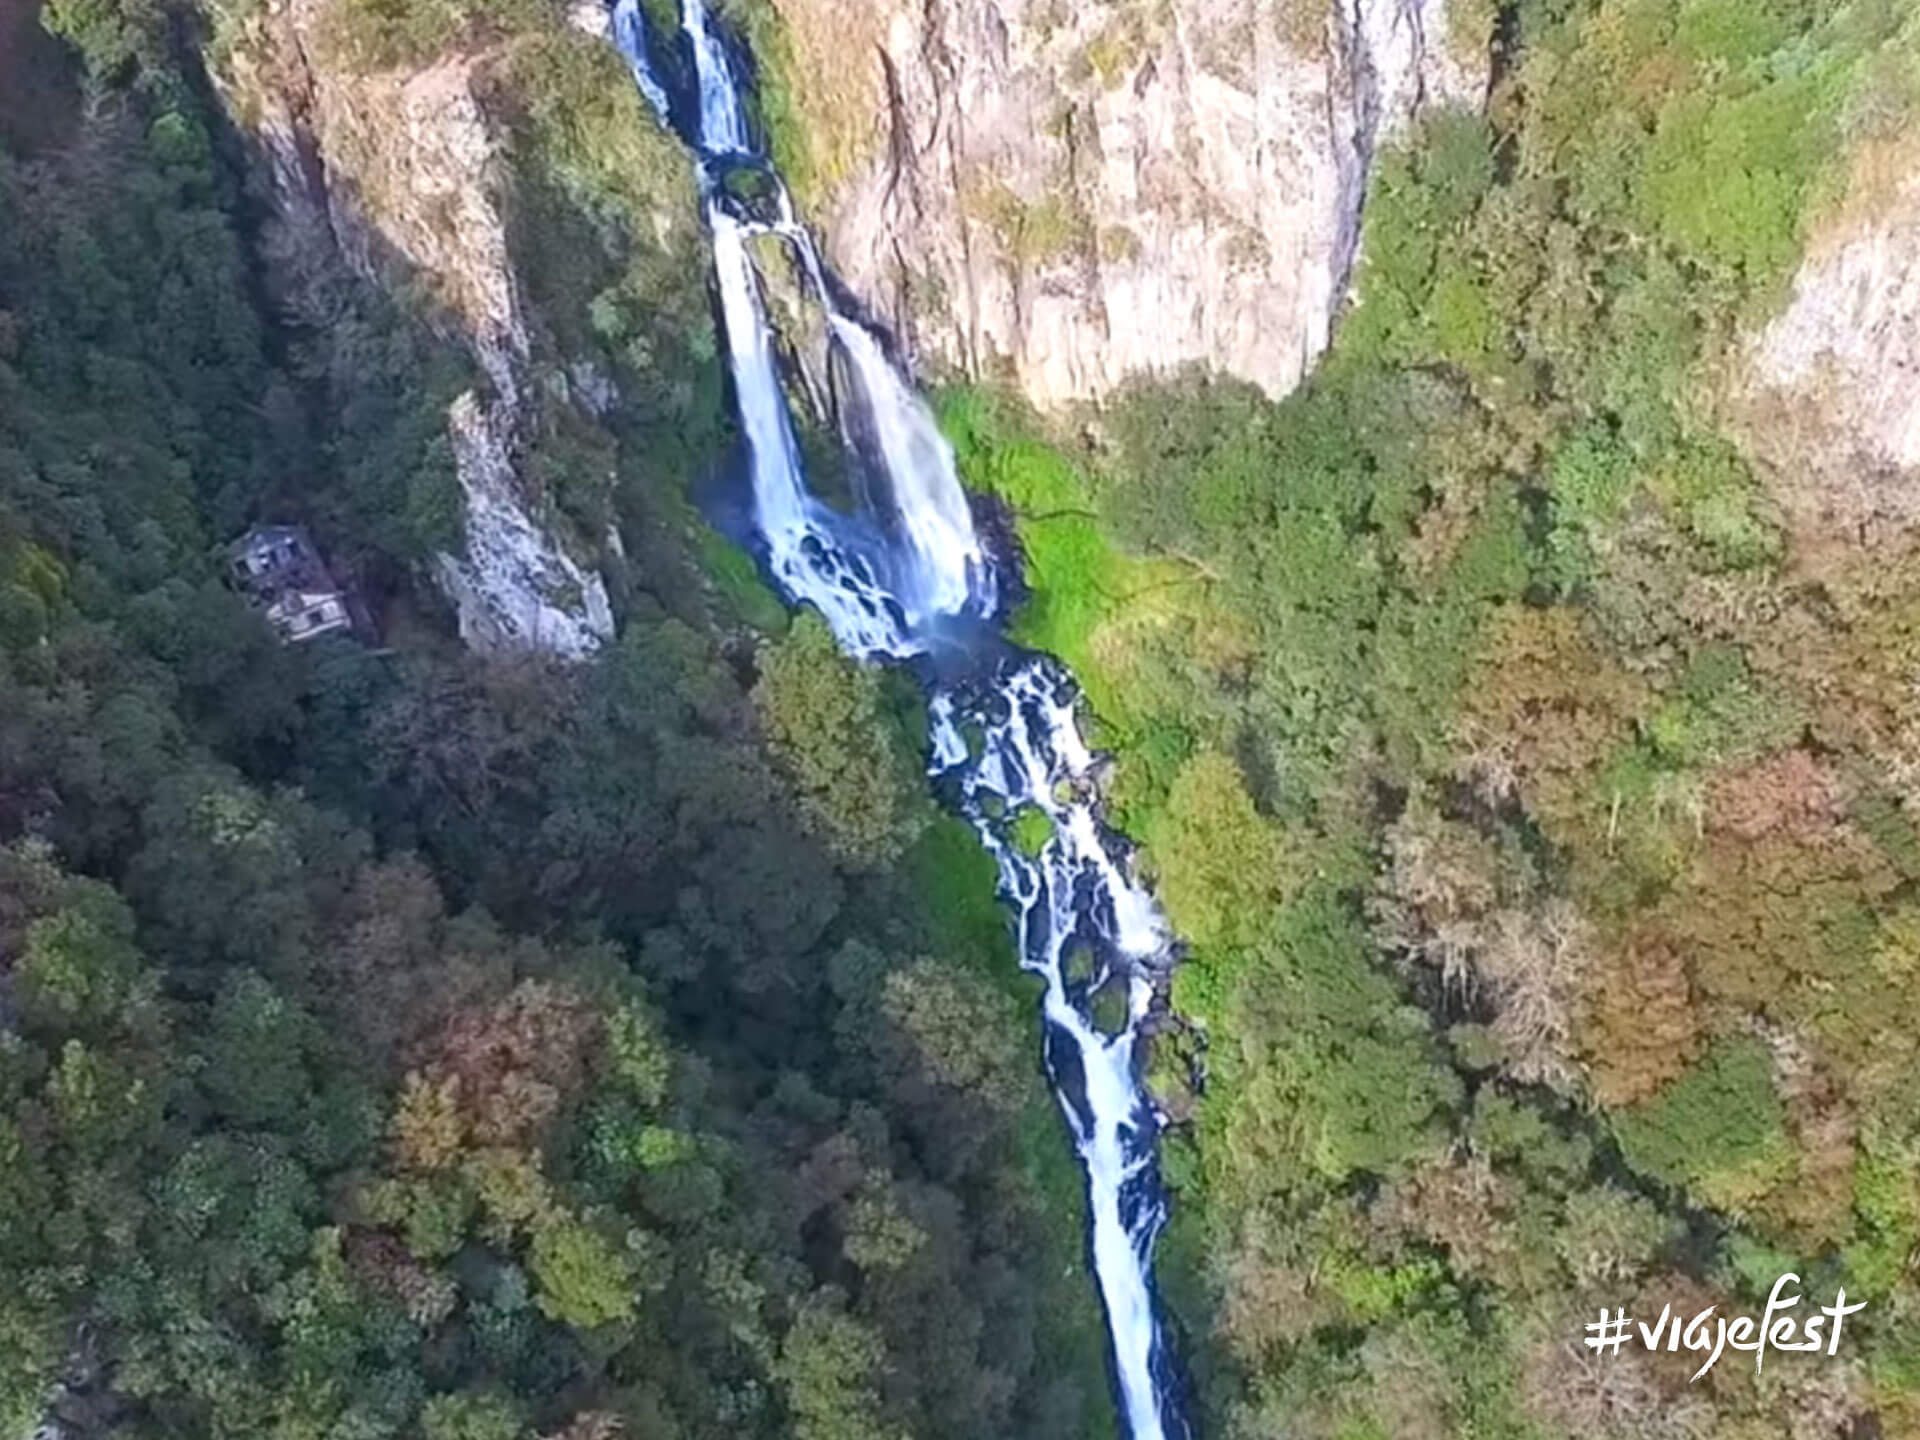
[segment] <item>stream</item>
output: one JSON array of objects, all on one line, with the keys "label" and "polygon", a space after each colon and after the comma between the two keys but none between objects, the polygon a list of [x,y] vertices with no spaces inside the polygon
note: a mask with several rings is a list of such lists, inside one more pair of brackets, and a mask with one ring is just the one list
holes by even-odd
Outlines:
[{"label": "stream", "polygon": [[[1042,1060],[1087,1177],[1090,1257],[1108,1324],[1116,1404],[1131,1440],[1192,1440],[1180,1370],[1158,1314],[1151,1274],[1152,1249],[1168,1213],[1155,1155],[1159,1121],[1139,1079],[1136,1052],[1156,986],[1174,959],[1174,939],[1152,898],[1130,875],[1127,843],[1103,824],[1098,805],[1098,758],[1084,742],[1077,719],[1078,686],[1057,659],[1015,648],[997,634],[1004,591],[1000,563],[981,542],[946,439],[881,335],[841,307],[808,231],[795,218],[785,187],[754,136],[736,52],[698,0],[683,0],[680,29],[663,35],[633,0],[617,0],[611,33],[645,98],[694,153],[712,249],[722,328],[748,457],[759,559],[785,601],[817,609],[845,651],[865,661],[914,662],[928,689],[930,780],[941,799],[971,824],[997,863],[1000,896],[1013,907],[1019,963],[1041,979]],[[857,514],[839,512],[809,492],[750,242],[769,234],[791,248],[826,317],[828,342],[844,364],[849,387],[841,427],[854,460],[872,480]],[[1051,833],[1033,855],[1014,841],[1014,818],[1031,807],[1046,815]],[[1092,997],[1112,985],[1125,997],[1123,1025],[1110,1035],[1093,1022]],[[741,202],[724,182],[744,169],[772,191],[771,207]],[[693,83],[678,96],[663,60],[671,56]]]}]

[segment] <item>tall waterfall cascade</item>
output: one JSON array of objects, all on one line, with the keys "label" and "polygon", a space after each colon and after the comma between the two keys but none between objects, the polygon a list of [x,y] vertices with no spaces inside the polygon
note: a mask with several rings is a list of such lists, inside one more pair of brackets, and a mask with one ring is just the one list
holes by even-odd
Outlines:
[{"label": "tall waterfall cascade", "polygon": [[[749,452],[754,518],[769,575],[789,603],[817,608],[845,650],[864,659],[906,660],[930,652],[965,627],[980,635],[999,610],[998,578],[957,477],[953,454],[929,410],[878,335],[836,303],[811,239],[754,136],[734,56],[700,0],[684,0],[678,35],[657,35],[634,0],[616,0],[611,32],[645,98],[695,153],[713,249],[716,287],[741,427]],[[1168,1210],[1155,1159],[1159,1120],[1139,1081],[1134,1056],[1157,974],[1172,961],[1172,936],[1152,899],[1128,874],[1125,844],[1105,828],[1097,811],[1096,760],[1077,727],[1078,688],[1058,661],[994,642],[992,660],[969,680],[931,684],[929,775],[941,793],[973,826],[997,863],[1000,893],[1014,908],[1019,961],[1042,979],[1043,1060],[1087,1179],[1089,1250],[1109,1326],[1116,1396],[1131,1440],[1190,1440],[1178,1370],[1156,1312],[1149,1262]],[[794,247],[826,316],[828,342],[844,363],[850,391],[845,408],[877,483],[868,513],[846,516],[808,491],[750,242],[768,234]],[[723,182],[729,170],[745,166],[766,178],[775,194],[773,219],[746,214]],[[1105,1034],[1091,1019],[1090,997],[1109,985],[1123,987],[1128,1001],[1119,1033]],[[1036,856],[1012,842],[1011,817],[1031,808],[1046,815],[1052,832]],[[695,91],[676,107],[653,57],[676,44]]]}]

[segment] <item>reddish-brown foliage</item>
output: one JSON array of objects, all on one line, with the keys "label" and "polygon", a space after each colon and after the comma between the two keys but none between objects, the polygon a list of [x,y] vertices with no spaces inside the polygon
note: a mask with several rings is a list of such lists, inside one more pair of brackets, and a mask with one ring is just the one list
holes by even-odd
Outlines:
[{"label": "reddish-brown foliage", "polygon": [[354,1228],[347,1233],[344,1249],[348,1264],[366,1285],[395,1299],[416,1323],[431,1329],[452,1312],[456,1299],[453,1282],[421,1265],[398,1238],[385,1231]]},{"label": "reddish-brown foliage", "polygon": [[506,998],[487,1009],[461,1011],[446,1023],[432,1048],[433,1058],[422,1080],[409,1079],[409,1096],[417,1084],[452,1099],[474,1143],[493,1146],[538,1145],[563,1103],[579,1091],[591,1057],[591,1043],[601,1024],[575,991],[542,981],[524,981]]},{"label": "reddish-brown foliage", "polygon": [[1786,1105],[1796,1144],[1797,1174],[1769,1199],[1769,1215],[1809,1247],[1844,1238],[1850,1227],[1858,1125],[1853,1102],[1838,1077],[1795,1034],[1759,1026],[1773,1056],[1777,1084]]},{"label": "reddish-brown foliage", "polygon": [[1647,1098],[1690,1065],[1700,1048],[1701,1027],[1684,961],[1670,940],[1655,930],[1642,930],[1633,935],[1587,975],[1579,1031],[1579,1049],[1591,1076],[1594,1094],[1604,1104],[1620,1107]]},{"label": "reddish-brown foliage", "polygon": [[336,936],[328,947],[323,970],[335,1009],[342,1014],[365,1050],[381,1065],[391,1065],[459,1011],[500,993],[512,978],[506,949],[487,944],[484,926],[449,927],[437,883],[417,859],[405,857],[364,868],[348,897]]},{"label": "reddish-brown foliage", "polygon": [[1385,1186],[1372,1212],[1381,1226],[1416,1236],[1446,1250],[1454,1272],[1522,1291],[1536,1289],[1555,1278],[1555,1258],[1542,1242],[1546,1236],[1529,1234],[1526,1212],[1528,1198],[1523,1186],[1496,1171],[1486,1157],[1462,1151],[1425,1160],[1403,1178]]},{"label": "reddish-brown foliage", "polygon": [[1317,1276],[1322,1249],[1337,1249],[1359,1237],[1342,1224],[1346,1218],[1330,1210],[1321,1228],[1338,1232],[1332,1237],[1302,1227],[1270,1209],[1257,1208],[1245,1213],[1221,1274],[1223,1293],[1215,1321],[1216,1335],[1247,1362],[1256,1364],[1278,1347],[1299,1341],[1318,1327],[1349,1321],[1351,1315],[1343,1300]]},{"label": "reddish-brown foliage", "polygon": [[1469,777],[1494,799],[1516,789],[1535,818],[1562,833],[1579,818],[1581,791],[1590,768],[1632,733],[1632,723],[1647,702],[1646,686],[1594,643],[1573,611],[1515,606],[1489,624],[1489,639],[1469,678],[1457,730]]},{"label": "reddish-brown foliage", "polygon": [[1843,814],[1843,796],[1839,779],[1827,765],[1804,749],[1792,748],[1778,752],[1744,768],[1716,777],[1707,791],[1706,820],[1709,829],[1725,830],[1744,842],[1772,834],[1783,833],[1817,842],[1821,832],[1837,824]]}]

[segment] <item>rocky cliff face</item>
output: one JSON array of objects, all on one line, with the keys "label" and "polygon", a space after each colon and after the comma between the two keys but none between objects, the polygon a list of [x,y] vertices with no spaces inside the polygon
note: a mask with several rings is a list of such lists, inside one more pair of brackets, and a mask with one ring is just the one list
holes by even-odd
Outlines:
[{"label": "rocky cliff face", "polygon": [[1879,524],[1908,525],[1920,520],[1920,143],[1869,148],[1855,158],[1848,197],[1815,233],[1784,309],[1750,344],[1740,400],[1748,434],[1774,472],[1776,490],[1800,530],[1862,533]]},{"label": "rocky cliff face", "polygon": [[1324,348],[1353,269],[1368,171],[1376,149],[1430,103],[1480,104],[1486,91],[1492,8],[1470,0],[1136,0],[1077,6],[1061,0],[775,0],[786,41],[776,80],[804,133],[809,160],[801,185],[836,266],[923,357],[972,375],[1008,375],[1041,407],[1104,394],[1129,376],[1199,362],[1284,394]]},{"label": "rocky cliff face", "polygon": [[490,382],[489,393],[465,392],[448,409],[449,438],[465,500],[465,553],[437,555],[434,574],[457,609],[462,639],[479,650],[538,649],[570,657],[585,656],[613,633],[605,582],[576,561],[536,517],[540,504],[518,471],[529,346],[499,201],[501,139],[476,94],[476,58],[449,57],[418,70],[365,74],[325,62],[325,0],[275,0],[254,20],[228,57],[221,79],[233,109],[268,161],[275,212],[262,242],[282,300],[307,327],[324,331],[334,318],[341,270],[375,284],[422,289],[439,323],[467,345]]}]

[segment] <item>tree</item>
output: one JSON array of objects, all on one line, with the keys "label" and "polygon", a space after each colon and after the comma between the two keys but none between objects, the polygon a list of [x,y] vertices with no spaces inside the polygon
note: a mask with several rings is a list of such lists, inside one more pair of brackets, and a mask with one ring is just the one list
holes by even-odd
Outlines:
[{"label": "tree", "polygon": [[1024,1096],[1027,1065],[1009,1019],[1011,1008],[1006,999],[982,979],[932,960],[922,959],[889,973],[882,984],[881,1013],[894,1029],[894,1037],[876,1037],[893,1062],[914,1064],[926,1080],[997,1112],[1010,1112]]},{"label": "tree", "polygon": [[1757,1041],[1742,1035],[1716,1039],[1701,1060],[1652,1099],[1618,1113],[1612,1122],[1629,1161],[1641,1169],[1690,1188],[1709,1202],[1737,1212],[1779,1178],[1788,1157],[1784,1112],[1774,1088],[1769,1057]]},{"label": "tree", "polygon": [[1148,838],[1159,896],[1179,930],[1199,945],[1245,943],[1265,913],[1284,893],[1288,877],[1282,840],[1274,825],[1256,811],[1233,760],[1217,751],[1198,753],[1182,768]]},{"label": "tree", "polygon": [[[871,1394],[891,1437],[1063,1436],[1057,1417],[1099,1410],[1101,1332],[1060,1150],[1010,1141],[1051,1125],[1024,1010],[972,975],[934,976],[884,1016],[881,976],[865,989],[870,1038],[827,998],[831,951],[944,952],[952,939],[915,898],[930,870],[961,856],[970,950],[1001,955],[989,860],[955,823],[944,845],[897,865],[927,816],[904,688],[842,662],[823,633],[767,666],[799,701],[783,754],[742,681],[746,658],[709,616],[680,487],[726,441],[691,173],[676,143],[653,130],[608,50],[528,11],[500,22],[542,31],[501,67],[498,116],[513,128],[514,252],[541,368],[597,353],[639,404],[597,420],[553,391],[533,420],[529,467],[594,534],[616,518],[634,553],[619,642],[590,665],[472,657],[432,633],[439,607],[409,593],[459,501],[443,436],[447,399],[477,378],[418,305],[339,270],[289,276],[274,231],[237,223],[249,162],[185,76],[196,29],[174,25],[151,51],[129,42],[140,14],[82,2],[48,12],[97,53],[96,97],[71,148],[0,168],[0,1288],[0,1425],[37,1423],[49,1382],[68,1367],[89,1376],[56,1406],[62,1425],[237,1435],[488,1438],[548,1430],[771,1440],[789,1432],[777,1339],[821,1285],[864,1269],[861,1302],[839,1307],[867,1371],[845,1379],[856,1420]],[[276,645],[221,581],[220,542],[257,518],[301,518],[390,626],[387,648]],[[249,47],[255,77],[280,75],[273,30],[220,24],[214,44]],[[813,1155],[816,1225],[793,1218]],[[594,335],[579,312],[600,297],[619,322]],[[657,418],[687,429],[662,450]]]},{"label": "tree", "polygon": [[238,971],[224,983],[214,1003],[204,1050],[205,1065],[199,1083],[217,1115],[241,1128],[267,1128],[291,1133],[314,1097],[306,1061],[316,1040],[311,1019],[254,971]]},{"label": "tree", "polygon": [[893,722],[883,713],[879,674],[841,656],[824,622],[816,616],[802,616],[783,639],[763,646],[754,702],[771,749],[796,785],[807,822],[839,857],[858,869],[876,869],[898,858],[927,824],[928,812],[918,776]]},{"label": "tree", "polygon": [[1586,983],[1586,1008],[1580,1029],[1583,1050],[1592,1075],[1595,1095],[1604,1105],[1621,1106],[1645,1100],[1684,1071],[1700,1051],[1701,1030],[1684,961],[1674,946],[1655,932],[1630,936],[1619,956],[1593,968]]},{"label": "tree", "polygon": [[551,1318],[581,1329],[591,1329],[631,1318],[636,1306],[636,1289],[642,1278],[641,1263],[631,1244],[624,1252],[588,1223],[559,1215],[536,1227],[529,1256],[530,1268],[539,1285],[535,1303]]},{"label": "tree", "polygon": [[62,907],[28,925],[17,974],[28,1022],[41,1031],[98,1033],[112,1025],[129,1002],[146,970],[134,945],[134,919],[124,902],[110,887],[90,880],[65,881]]},{"label": "tree", "polygon": [[523,1440],[531,1433],[522,1420],[516,1407],[508,1397],[492,1391],[473,1390],[437,1395],[427,1401],[421,1416],[422,1429],[427,1440]]},{"label": "tree", "polygon": [[844,1312],[844,1297],[832,1291],[820,1291],[805,1299],[783,1341],[775,1372],[784,1389],[796,1440],[896,1440],[899,1432],[882,1422],[877,1385],[884,1349],[875,1335]]}]

